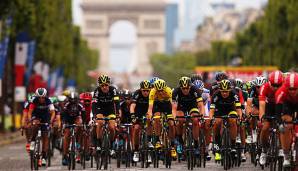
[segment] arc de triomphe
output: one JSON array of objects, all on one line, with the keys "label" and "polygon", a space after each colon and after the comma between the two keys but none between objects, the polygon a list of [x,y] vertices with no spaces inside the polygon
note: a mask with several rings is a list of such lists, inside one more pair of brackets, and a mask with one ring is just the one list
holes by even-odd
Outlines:
[{"label": "arc de triomphe", "polygon": [[162,0],[83,0],[81,5],[83,17],[82,32],[83,36],[88,42],[89,47],[96,49],[100,51],[98,70],[104,73],[110,73],[109,58],[109,52],[110,48],[109,41],[109,31],[111,26],[116,22],[122,20],[130,21],[135,26],[137,34],[137,65],[136,71],[139,75],[148,76],[152,74],[152,68],[150,64],[149,56],[153,53],[160,52],[165,52],[165,9],[166,3]]}]

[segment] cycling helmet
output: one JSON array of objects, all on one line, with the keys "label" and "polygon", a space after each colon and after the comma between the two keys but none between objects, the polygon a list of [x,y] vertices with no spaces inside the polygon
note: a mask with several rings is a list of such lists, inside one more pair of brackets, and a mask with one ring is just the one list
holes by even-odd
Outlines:
[{"label": "cycling helmet", "polygon": [[204,86],[204,85],[203,81],[199,80],[195,80],[193,84],[194,84],[195,88],[200,89],[198,90],[203,90]]},{"label": "cycling helmet", "polygon": [[147,80],[143,80],[140,84],[140,88],[143,89],[150,89],[150,82]]},{"label": "cycling helmet", "polygon": [[269,81],[272,86],[278,86],[282,85],[283,81],[283,76],[281,71],[278,70],[270,73],[268,79],[269,77]]},{"label": "cycling helmet", "polygon": [[190,78],[188,77],[183,76],[185,77],[181,77],[179,81],[179,86],[183,88],[188,87],[190,86],[191,82]]},{"label": "cycling helmet", "polygon": [[197,80],[202,80],[202,76],[199,74],[192,74],[190,77],[192,83]]},{"label": "cycling helmet", "polygon": [[235,86],[241,89],[242,89],[243,85],[243,81],[241,79],[237,78],[236,80],[235,78]]},{"label": "cycling helmet", "polygon": [[215,76],[215,80],[219,82],[220,81],[224,79],[228,79],[228,75],[227,77],[226,73],[222,72],[217,72]]},{"label": "cycling helmet", "polygon": [[38,97],[46,97],[47,95],[47,90],[44,88],[37,88],[35,92],[35,95]]},{"label": "cycling helmet", "polygon": [[100,75],[98,78],[98,83],[99,85],[104,84],[110,84],[110,77],[106,75]]},{"label": "cycling helmet", "polygon": [[49,98],[53,104],[58,103],[58,100],[56,96],[53,96]]},{"label": "cycling helmet", "polygon": [[70,95],[70,90],[67,89],[63,91],[62,95],[63,95],[67,97]]},{"label": "cycling helmet", "polygon": [[33,93],[29,93],[27,96],[27,101],[32,102],[35,96],[35,94]]},{"label": "cycling helmet", "polygon": [[258,76],[260,77],[256,77],[255,82],[254,80],[255,86],[261,86],[268,81],[267,80],[264,76]]},{"label": "cycling helmet", "polygon": [[61,95],[57,96],[58,103],[59,102],[64,102],[65,101],[67,97],[64,95]]},{"label": "cycling helmet", "polygon": [[246,90],[247,90],[251,89],[253,85],[252,86],[252,81],[247,81],[245,84]]},{"label": "cycling helmet", "polygon": [[155,81],[154,84],[154,88],[157,90],[162,90],[166,88],[167,87],[165,81],[161,79],[159,79]]},{"label": "cycling helmet", "polygon": [[68,99],[69,99],[70,102],[74,102],[73,103],[78,101],[79,99],[78,93],[76,92],[71,92]]},{"label": "cycling helmet", "polygon": [[298,74],[296,73],[292,73],[288,75],[285,80],[285,85],[287,88],[296,89],[298,88]]},{"label": "cycling helmet", "polygon": [[152,78],[151,78],[149,82],[150,82],[151,86],[153,87],[155,81],[160,79],[158,77],[154,77]]},{"label": "cycling helmet", "polygon": [[90,92],[83,92],[85,93],[81,93],[79,97],[80,97],[80,100],[90,100],[91,101],[92,100],[92,96]]},{"label": "cycling helmet", "polygon": [[231,88],[231,82],[229,80],[225,79],[221,81],[219,85],[219,89],[225,91],[232,89]]},{"label": "cycling helmet", "polygon": [[128,100],[129,99],[132,97],[132,93],[128,90],[127,89],[123,90],[123,91],[122,95],[124,99]]}]

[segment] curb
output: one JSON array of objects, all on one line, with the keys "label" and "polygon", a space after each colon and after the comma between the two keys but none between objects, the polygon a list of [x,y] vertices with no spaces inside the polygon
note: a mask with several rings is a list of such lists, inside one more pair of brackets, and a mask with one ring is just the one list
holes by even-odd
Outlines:
[{"label": "curb", "polygon": [[3,134],[3,137],[1,134],[0,143],[0,147],[4,147],[3,146],[19,142],[24,141],[25,141],[25,136],[22,136],[20,132],[19,131],[15,131],[17,132]]}]

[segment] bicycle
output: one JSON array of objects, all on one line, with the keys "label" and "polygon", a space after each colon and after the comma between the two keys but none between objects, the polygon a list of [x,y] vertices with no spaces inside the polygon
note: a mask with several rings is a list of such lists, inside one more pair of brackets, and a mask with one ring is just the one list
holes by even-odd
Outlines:
[{"label": "bicycle", "polygon": [[75,128],[79,126],[80,125],[72,124],[65,124],[64,127],[64,129],[69,128],[70,130],[70,140],[68,159],[69,160],[68,165],[68,169],[71,170],[75,170],[76,164],[75,157],[76,159],[76,143],[77,145],[76,141]]},{"label": "bicycle", "polygon": [[187,166],[188,170],[193,170],[193,169],[195,165],[195,152],[193,135],[192,130],[192,118],[196,118],[200,116],[192,116],[188,115],[188,112],[186,112],[185,116],[176,116],[176,118],[181,118],[186,119],[186,120],[183,125],[184,125],[185,129],[184,135],[185,143],[184,153],[186,153]]},{"label": "bicycle", "polygon": [[81,158],[81,164],[83,169],[87,168],[86,167],[86,159],[88,155],[90,155],[89,145],[87,144],[88,140],[90,137],[89,130],[90,130],[89,126],[84,124],[82,127],[83,127],[82,134],[82,142],[80,154]]},{"label": "bicycle", "polygon": [[[131,161],[132,151],[132,147],[130,137],[130,129],[132,125],[133,124],[124,123],[126,124],[120,124],[119,126],[120,132],[116,135],[115,142],[116,148],[117,164],[117,168],[120,168],[121,164],[123,161],[125,162],[125,166],[126,168],[130,167]],[[124,159],[125,159],[127,160],[123,160]]]},{"label": "bicycle", "polygon": [[41,126],[43,125],[47,127],[49,130],[48,126],[50,125],[47,123],[38,123],[38,128],[37,135],[35,139],[34,146],[33,144],[33,149],[30,149],[30,160],[31,170],[38,170],[39,168],[39,161],[41,158],[41,143],[42,135]]},{"label": "bicycle", "polygon": [[[247,142],[248,148],[248,150],[250,154],[251,158],[251,163],[253,163],[256,168],[258,161],[258,157],[256,156],[260,156],[261,150],[259,149],[260,145],[259,139],[258,137],[259,133],[258,122],[259,116],[257,115],[251,115],[250,113],[249,118],[250,120],[251,118],[252,129],[248,128],[248,130],[250,130],[251,139],[252,141],[248,143]],[[247,125],[249,126],[249,122]]]},{"label": "bicycle", "polygon": [[[147,118],[145,117],[140,118],[136,117],[135,120],[140,123],[141,129],[139,139],[139,146],[141,166],[143,168],[148,168],[150,164],[153,161],[151,161],[153,154],[153,149],[150,149],[148,146],[148,142],[151,140],[148,140],[147,131],[146,132],[147,126]],[[132,165],[136,166],[136,163],[134,162],[132,162]]]},{"label": "bicycle", "polygon": [[[279,150],[278,139],[278,132],[277,134],[278,128],[278,122],[279,122],[277,117],[273,116],[265,116],[264,119],[266,119],[269,121],[271,126],[269,130],[269,147],[270,147],[268,151],[267,152],[267,160],[266,165],[269,165],[270,167],[270,171],[275,171],[279,156],[278,157]],[[261,168],[264,169],[264,166],[262,165],[261,164]]]},{"label": "bicycle", "polygon": [[[102,140],[101,147],[96,147],[96,153],[95,157],[96,163],[96,168],[97,170],[102,168],[103,165],[105,171],[106,169],[107,171],[109,161],[110,159],[110,153],[109,149],[111,148],[110,139],[110,134],[108,126],[108,121],[117,119],[115,118],[110,118],[104,117],[106,118],[96,118],[96,120],[102,120],[104,121],[103,130],[103,134]],[[97,144],[98,146],[98,143]]]},{"label": "bicycle", "polygon": [[200,125],[199,136],[199,156],[197,157],[198,161],[196,162],[198,167],[202,167],[202,165],[205,169],[206,165],[206,154],[205,156],[206,148],[206,143],[204,129],[205,125],[205,121],[204,117],[200,117],[199,121]]},{"label": "bicycle", "polygon": [[223,123],[222,137],[221,144],[221,154],[222,158],[221,161],[221,165],[223,165],[224,169],[225,170],[226,170],[230,169],[233,163],[232,164],[233,157],[231,151],[231,144],[232,146],[229,130],[229,124],[228,119],[233,118],[237,118],[237,116],[233,115],[225,115],[223,116],[215,116],[215,118],[221,118]]}]

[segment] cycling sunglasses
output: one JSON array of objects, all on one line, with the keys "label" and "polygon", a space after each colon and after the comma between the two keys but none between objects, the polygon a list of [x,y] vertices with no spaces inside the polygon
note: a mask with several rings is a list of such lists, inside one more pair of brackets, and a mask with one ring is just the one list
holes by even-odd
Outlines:
[{"label": "cycling sunglasses", "polygon": [[229,90],[220,90],[220,92],[225,93],[229,93],[231,91]]},{"label": "cycling sunglasses", "polygon": [[100,87],[108,87],[110,85],[106,84],[101,84]]}]

